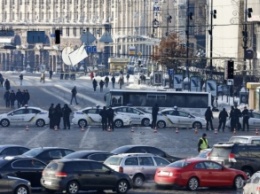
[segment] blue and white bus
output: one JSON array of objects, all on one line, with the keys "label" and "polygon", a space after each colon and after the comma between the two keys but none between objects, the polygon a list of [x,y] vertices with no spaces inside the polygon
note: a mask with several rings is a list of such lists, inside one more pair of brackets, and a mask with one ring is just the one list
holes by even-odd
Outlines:
[{"label": "blue and white bus", "polygon": [[106,106],[131,106],[148,110],[151,110],[152,107],[156,102],[161,109],[166,108],[173,108],[174,106],[186,110],[191,111],[200,115],[204,113],[207,107],[211,106],[211,94],[207,92],[191,92],[185,91],[163,90],[155,90],[147,89],[142,90],[122,89],[112,89],[107,93],[105,95]]}]

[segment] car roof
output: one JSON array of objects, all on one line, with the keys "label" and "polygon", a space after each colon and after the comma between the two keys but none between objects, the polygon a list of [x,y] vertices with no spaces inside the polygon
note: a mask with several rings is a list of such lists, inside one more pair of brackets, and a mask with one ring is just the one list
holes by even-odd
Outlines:
[{"label": "car roof", "polygon": [[145,145],[123,145],[125,146],[121,146],[116,148],[111,151],[111,153],[119,154],[118,153],[118,151],[123,151],[124,152],[132,148],[137,147],[148,147],[155,148],[161,150],[160,148],[157,148],[153,146]]},{"label": "car roof", "polygon": [[29,150],[29,148],[24,146],[12,144],[3,144],[5,145],[0,145],[0,148],[15,147],[19,147],[28,148]]},{"label": "car roof", "polygon": [[60,147],[34,147],[36,148],[32,148],[32,150],[35,149],[50,150],[55,149],[59,149],[72,150],[72,149]]},{"label": "car roof", "polygon": [[115,156],[121,157],[134,156],[158,156],[151,153],[120,153],[122,154],[112,155]]},{"label": "car roof", "polygon": [[260,136],[246,135],[242,135],[240,136],[232,136],[231,138],[235,137],[244,138],[259,138],[260,140]]},{"label": "car roof", "polygon": [[99,162],[94,160],[88,159],[74,158],[70,159],[64,158],[60,158],[62,159],[56,159],[51,161],[51,162],[64,163],[65,162],[66,164],[66,162],[81,161],[86,161]]}]

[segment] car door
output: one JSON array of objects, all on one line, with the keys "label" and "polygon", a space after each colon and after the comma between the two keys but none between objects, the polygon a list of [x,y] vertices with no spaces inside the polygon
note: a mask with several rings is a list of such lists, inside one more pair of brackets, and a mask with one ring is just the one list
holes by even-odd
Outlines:
[{"label": "car door", "polygon": [[[167,124],[166,125],[167,127],[176,126],[177,128],[178,124],[178,118],[176,117],[177,116],[172,113],[175,111],[171,110],[169,111],[163,111],[161,112],[162,118]],[[157,120],[161,120],[159,118],[159,116]]]},{"label": "car door", "polygon": [[194,121],[194,120],[189,113],[181,111],[177,111],[179,112],[179,116],[178,119],[179,117],[179,122],[180,126],[188,128],[192,126],[192,124]]},{"label": "car door", "polygon": [[12,193],[11,192],[11,185],[9,184],[11,184],[9,180],[5,178],[4,179],[0,173],[0,194]]},{"label": "car door", "polygon": [[100,109],[89,109],[87,113],[88,116],[91,124],[94,125],[101,125],[101,116],[99,115],[100,111]]},{"label": "car door", "polygon": [[142,112],[130,107],[127,107],[127,112],[129,116],[130,114],[130,117],[135,124],[141,124],[142,118],[143,120],[142,114],[143,114]]},{"label": "car door", "polygon": [[138,156],[139,164],[140,172],[145,176],[145,180],[152,180],[153,178],[157,167],[152,157],[148,156],[147,157],[145,156],[140,156],[139,158]]},{"label": "car door", "polygon": [[24,109],[22,108],[23,109],[19,109],[12,112],[7,115],[8,118],[11,124],[23,124],[25,119],[24,117],[25,117],[24,113]]},{"label": "car door", "polygon": [[40,111],[36,109],[30,108],[25,108],[24,111],[24,122],[27,124],[35,122],[35,120],[34,122],[36,116]]},{"label": "car door", "polygon": [[255,112],[254,111],[249,119],[249,127],[252,128],[260,127],[260,114]]},{"label": "car door", "polygon": [[195,166],[194,164],[194,169],[193,169],[195,173],[196,173],[200,180],[200,185],[202,186],[206,186],[210,184],[210,178],[209,180],[210,174],[207,169],[203,161],[202,162],[198,162]]}]

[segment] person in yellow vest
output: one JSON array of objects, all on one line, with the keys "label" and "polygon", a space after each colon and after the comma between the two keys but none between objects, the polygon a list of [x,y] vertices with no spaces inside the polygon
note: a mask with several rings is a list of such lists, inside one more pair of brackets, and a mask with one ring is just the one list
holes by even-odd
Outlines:
[{"label": "person in yellow vest", "polygon": [[198,152],[200,152],[202,150],[209,148],[209,146],[207,138],[207,134],[205,133],[204,132],[202,136],[199,140],[198,145]]}]

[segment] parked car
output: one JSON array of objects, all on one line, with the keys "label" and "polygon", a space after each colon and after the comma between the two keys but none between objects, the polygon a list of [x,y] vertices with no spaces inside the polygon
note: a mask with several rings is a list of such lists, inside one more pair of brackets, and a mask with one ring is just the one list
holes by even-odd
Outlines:
[{"label": "parked car", "polygon": [[206,126],[206,123],[205,118],[195,116],[187,112],[179,110],[175,110],[174,108],[168,108],[161,111],[159,111],[157,118],[157,127],[160,128],[170,127],[187,128],[196,128],[200,129]]},{"label": "parked car", "polygon": [[149,126],[150,124],[151,116],[152,115],[148,113],[136,108],[127,106],[121,106],[117,107],[113,107],[115,113],[118,113],[122,115],[125,115],[131,118],[132,124],[145,126]]},{"label": "parked car", "polygon": [[[89,125],[94,126],[100,126],[101,124],[101,118],[100,114],[99,114],[102,109],[101,107],[88,107],[81,110],[74,112],[74,113],[72,121],[73,124],[77,124],[80,127],[85,127]],[[132,122],[130,117],[117,113],[115,113],[114,120],[114,125],[115,127],[120,128],[124,126],[128,126],[131,125],[131,121]]]},{"label": "parked car", "polygon": [[225,167],[220,164],[216,162],[203,159],[198,159],[194,158],[192,159],[186,159],[174,162],[165,167],[161,167],[157,168],[154,180],[157,186],[171,186],[176,185],[182,187],[186,187],[190,190],[194,191],[201,187],[233,187],[237,189],[243,188],[244,182],[247,178],[246,174],[242,171]]},{"label": "parked car", "polygon": [[31,185],[29,181],[24,179],[16,178],[18,177],[6,176],[2,176],[0,173],[0,194],[31,194]]},{"label": "parked car", "polygon": [[118,172],[120,172],[128,174],[133,181],[133,185],[137,187],[139,187],[143,186],[144,182],[148,180],[153,180],[157,167],[164,166],[165,166],[171,163],[170,162],[162,157],[151,154],[145,153],[129,153],[125,154],[120,154],[111,156],[104,161],[104,165],[105,164],[114,170]]},{"label": "parked car", "polygon": [[42,172],[46,165],[45,163],[37,159],[33,158],[29,158],[22,156],[5,156],[7,157],[0,158],[0,171],[2,175],[9,176],[13,176],[24,179],[30,181],[31,185],[31,187],[36,188],[41,188],[40,180],[42,173]]},{"label": "parked car", "polygon": [[260,145],[233,143],[219,143],[214,145],[208,157],[210,160],[218,162],[223,165],[227,167],[243,170],[247,175],[249,177],[255,172],[259,170],[260,170]]},{"label": "parked car", "polygon": [[211,148],[207,148],[209,149],[204,149],[200,151],[200,153],[195,157],[198,158],[202,158],[206,159],[212,150]]},{"label": "parked car", "polygon": [[256,144],[260,144],[260,136],[252,136],[245,135],[241,136],[232,136],[229,140],[228,142],[231,143],[243,143]]},{"label": "parked car", "polygon": [[22,155],[27,157],[36,158],[46,163],[47,164],[52,160],[56,159],[60,159],[65,156],[75,151],[70,149],[65,148],[55,147],[37,147],[39,148],[34,148],[22,154]]},{"label": "parked car", "polygon": [[243,194],[259,194],[260,192],[259,193],[260,179],[260,171],[259,171],[255,173],[254,173],[251,178],[247,180],[245,185],[243,189]]},{"label": "parked car", "polygon": [[113,155],[112,153],[106,151],[94,150],[79,150],[81,151],[76,151],[67,155],[62,158],[67,159],[89,159],[101,162],[103,162],[109,157]]},{"label": "parked car", "polygon": [[100,162],[86,159],[61,159],[59,160],[54,160],[47,165],[43,172],[41,182],[42,186],[46,188],[48,192],[49,191],[59,191],[63,193],[74,194],[78,193],[81,190],[98,190],[101,194],[102,190],[111,189],[119,193],[126,193],[132,186],[132,181],[129,176],[123,173],[116,172],[107,166]]},{"label": "parked car", "polygon": [[25,106],[25,107],[20,108],[12,111],[8,113],[0,114],[0,125],[3,127],[7,127],[10,125],[23,125],[34,124],[39,127],[42,127],[48,124],[49,124],[48,111],[42,109],[37,107],[29,107]]},{"label": "parked car", "polygon": [[7,156],[13,156],[20,155],[29,150],[31,149],[28,148],[23,146],[17,145],[13,145],[8,144],[4,145],[0,145],[0,157]]},{"label": "parked car", "polygon": [[167,153],[164,151],[158,148],[152,146],[140,145],[123,145],[125,146],[121,146],[111,151],[111,153],[115,154],[130,153],[150,153],[156,155],[157,155],[166,159],[171,162],[173,162],[177,160],[179,160],[182,158],[172,156]]}]

